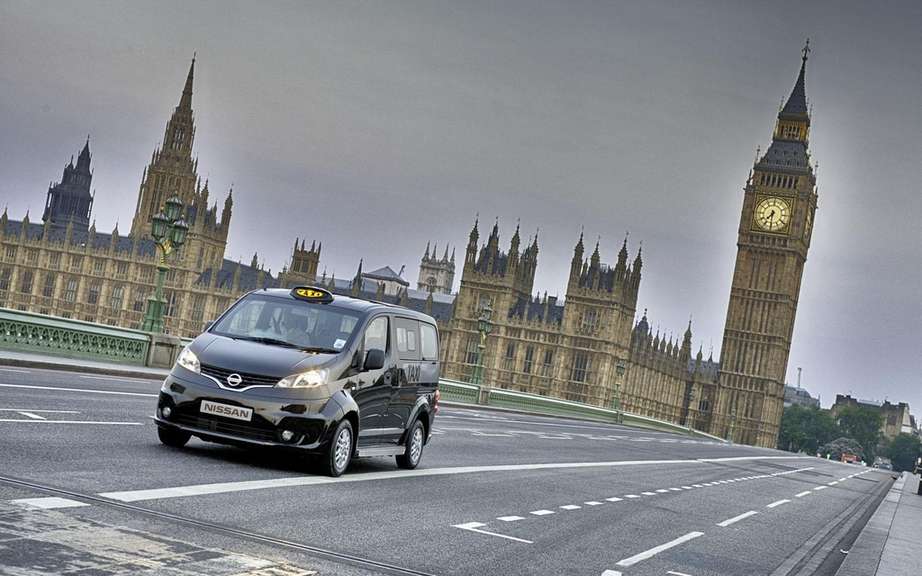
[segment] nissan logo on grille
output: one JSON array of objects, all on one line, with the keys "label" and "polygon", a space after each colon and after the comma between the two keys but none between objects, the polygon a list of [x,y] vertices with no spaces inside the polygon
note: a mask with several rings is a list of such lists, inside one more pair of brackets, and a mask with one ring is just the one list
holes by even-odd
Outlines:
[{"label": "nissan logo on grille", "polygon": [[240,385],[243,381],[241,375],[237,373],[233,373],[228,375],[226,379],[228,385],[232,387],[236,387]]}]

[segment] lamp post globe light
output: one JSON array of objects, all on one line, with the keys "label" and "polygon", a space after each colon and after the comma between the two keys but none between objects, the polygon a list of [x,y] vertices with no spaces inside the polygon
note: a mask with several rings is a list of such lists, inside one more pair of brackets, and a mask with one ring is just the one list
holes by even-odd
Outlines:
[{"label": "lamp post globe light", "polygon": [[180,199],[175,195],[167,200],[163,209],[152,217],[151,235],[155,242],[158,256],[156,287],[154,295],[148,298],[146,312],[140,329],[148,332],[159,333],[163,331],[163,317],[166,302],[163,297],[163,286],[166,273],[169,269],[166,257],[185,243],[189,227],[182,217],[183,205]]},{"label": "lamp post globe light", "polygon": [[493,311],[488,301],[482,306],[478,320],[478,330],[480,337],[478,345],[477,363],[475,367],[473,376],[472,383],[481,386],[479,401],[482,404],[486,404],[489,396],[489,386],[483,386],[483,380],[484,360],[486,345],[486,337],[491,333],[493,328],[492,315]]}]

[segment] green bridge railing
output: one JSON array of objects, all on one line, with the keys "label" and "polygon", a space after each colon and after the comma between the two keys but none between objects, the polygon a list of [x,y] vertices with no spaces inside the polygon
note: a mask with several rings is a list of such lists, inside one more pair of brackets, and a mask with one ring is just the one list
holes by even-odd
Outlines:
[{"label": "green bridge railing", "polygon": [[566,416],[612,423],[618,423],[660,431],[679,433],[724,442],[723,439],[692,428],[669,422],[616,410],[533,394],[494,388],[484,388],[468,383],[452,380],[442,379],[439,384],[442,400],[474,405],[483,405],[544,414],[555,416]]},{"label": "green bridge railing", "polygon": [[0,349],[27,352],[62,357],[140,366],[169,366],[184,343],[189,341],[168,336],[151,334],[143,331],[9,309],[0,307]]}]

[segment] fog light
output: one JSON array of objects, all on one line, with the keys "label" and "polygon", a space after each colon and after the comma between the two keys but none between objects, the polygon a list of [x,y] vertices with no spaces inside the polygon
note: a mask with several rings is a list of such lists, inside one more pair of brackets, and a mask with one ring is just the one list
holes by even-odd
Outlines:
[{"label": "fog light", "polygon": [[169,406],[165,406],[161,409],[161,413],[164,418],[169,418],[171,415],[171,409]]},{"label": "fog light", "polygon": [[294,438],[295,434],[293,431],[289,430],[285,429],[287,430],[282,430],[280,436],[283,441],[288,442],[292,440]]}]

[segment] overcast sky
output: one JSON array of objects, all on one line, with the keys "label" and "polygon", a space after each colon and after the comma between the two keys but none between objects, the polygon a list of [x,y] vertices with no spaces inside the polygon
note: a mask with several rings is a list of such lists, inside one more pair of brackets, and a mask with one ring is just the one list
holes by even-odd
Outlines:
[{"label": "overcast sky", "polygon": [[791,383],[802,366],[804,386],[830,404],[837,392],[910,403],[915,412],[922,410],[921,161],[922,151],[922,2],[582,2],[576,1],[316,2],[49,2],[1,0],[0,16],[0,200],[18,220],[29,208],[39,218],[49,181],[60,179],[63,166],[91,133],[97,226],[128,230],[144,168],[181,93],[190,58],[198,52],[195,83],[196,151],[214,198],[234,184],[234,215],[227,257],[248,262],[255,250],[274,272],[286,262],[295,236],[324,241],[321,268],[351,278],[361,257],[367,268],[405,265],[413,285],[427,240],[459,247],[459,263],[475,213],[480,212],[482,239],[497,216],[506,247],[519,217],[525,238],[541,228],[537,290],[563,295],[569,263],[581,226],[590,244],[601,236],[603,261],[611,262],[629,230],[632,255],[643,241],[644,269],[638,312],[649,307],[652,326],[680,335],[692,314],[696,342],[718,354],[729,294],[742,192],[757,146],[767,147],[780,101],[793,86],[805,37],[812,38],[806,90],[814,111],[811,150],[819,165],[819,209],[802,291],[788,373]]}]

